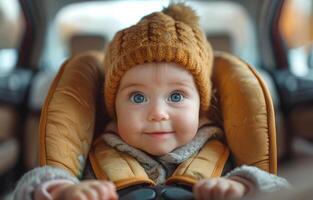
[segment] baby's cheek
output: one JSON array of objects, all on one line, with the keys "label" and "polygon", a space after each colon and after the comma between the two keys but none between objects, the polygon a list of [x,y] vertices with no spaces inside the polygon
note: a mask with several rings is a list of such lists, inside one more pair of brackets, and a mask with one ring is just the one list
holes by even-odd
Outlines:
[{"label": "baby's cheek", "polygon": [[186,115],[184,116],[177,117],[177,123],[175,123],[176,128],[177,132],[179,132],[181,138],[185,140],[191,140],[195,135],[197,133],[199,120],[196,116],[192,115],[188,115],[187,117]]},{"label": "baby's cheek", "polygon": [[134,133],[136,133],[140,132],[142,126],[142,122],[141,122],[135,119],[137,118],[131,117],[127,117],[129,118],[124,118],[118,121],[117,128],[118,128],[118,132],[121,137],[129,137],[134,136]]},{"label": "baby's cheek", "polygon": [[129,108],[128,104],[123,105],[125,104],[120,103],[116,110],[117,114],[117,127],[119,132],[121,132],[130,131],[135,128],[136,124],[138,124],[138,114],[131,108]]}]

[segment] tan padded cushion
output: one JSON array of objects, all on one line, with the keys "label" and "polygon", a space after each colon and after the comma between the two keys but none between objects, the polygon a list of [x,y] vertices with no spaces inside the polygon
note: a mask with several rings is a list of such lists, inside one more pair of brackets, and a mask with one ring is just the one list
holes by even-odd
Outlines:
[{"label": "tan padded cushion", "polygon": [[232,154],[235,158],[236,164],[239,165],[246,164],[256,166],[266,171],[273,173],[277,173],[276,129],[275,129],[274,110],[269,92],[265,84],[256,71],[250,66],[236,57],[225,53],[216,53],[215,57],[213,77],[213,83],[217,89],[218,97],[224,125],[224,129],[227,141]]},{"label": "tan padded cushion", "polygon": [[135,158],[127,154],[120,152],[106,144],[104,140],[100,137],[93,143],[93,147],[90,152],[89,156],[94,173],[98,179],[104,180],[108,180],[112,181],[118,190],[134,185],[140,184],[155,185],[153,181],[149,179],[149,178],[144,169]]},{"label": "tan padded cushion", "polygon": [[[103,95],[101,87],[103,75],[101,69],[100,56],[88,53],[69,59],[61,68],[51,87],[42,112],[40,126],[40,161],[41,165],[49,165],[64,168],[79,177],[92,141],[96,121],[103,125],[105,120],[103,117],[96,117],[96,111],[101,109],[102,104],[96,106],[97,97]],[[223,120],[226,137],[230,150],[234,157],[238,165],[244,164],[253,165],[272,173],[276,173],[277,170],[275,125],[272,101],[266,86],[252,67],[235,57],[224,53],[217,53],[215,56],[213,78],[213,83],[218,90],[219,102]]]},{"label": "tan padded cushion", "polygon": [[183,183],[187,185],[194,185],[198,180],[205,179],[215,177],[220,177],[223,171],[225,164],[229,157],[229,149],[222,142],[213,139],[208,141],[198,154],[193,156],[178,166],[171,177],[167,180],[166,184],[179,183]]},{"label": "tan padded cushion", "polygon": [[79,177],[81,174],[92,140],[95,126],[96,106],[96,102],[100,89],[102,83],[100,69],[102,65],[98,56],[92,53],[87,53],[70,59],[62,66],[51,86],[42,111],[40,125],[40,164],[60,167],[67,170],[72,174]]}]

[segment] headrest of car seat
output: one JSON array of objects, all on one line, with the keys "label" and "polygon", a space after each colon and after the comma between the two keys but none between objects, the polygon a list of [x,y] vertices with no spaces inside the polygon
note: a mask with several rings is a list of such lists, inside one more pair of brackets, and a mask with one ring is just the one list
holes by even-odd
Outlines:
[{"label": "headrest of car seat", "polygon": [[[74,57],[65,62],[61,68],[51,86],[42,111],[40,123],[40,164],[60,167],[68,171],[75,176],[80,177],[85,164],[86,159],[94,134],[98,132],[95,128],[97,124],[104,126],[107,120],[106,116],[102,116],[96,114],[103,114],[103,101],[98,99],[103,96],[103,91],[101,88],[103,81],[102,63],[101,65],[102,56],[94,53],[86,53]],[[265,84],[253,68],[236,57],[225,53],[216,53],[214,63],[213,80],[213,84],[217,90],[220,111],[228,145],[237,165],[247,164],[255,166],[272,173],[276,173],[277,168],[276,151],[276,142],[274,114],[271,98]]]},{"label": "headrest of car seat", "polygon": [[[102,82],[101,57],[97,54],[93,52],[73,57],[65,62],[60,69],[51,86],[42,109],[39,128],[39,157],[40,165],[49,165],[63,168],[75,175],[80,176],[90,147],[95,129],[96,115],[97,113],[96,106]],[[97,107],[101,110],[101,106]]]},{"label": "headrest of car seat", "polygon": [[276,132],[274,110],[271,97],[266,85],[253,67],[236,57],[225,53],[215,53],[214,66],[212,80],[217,90],[220,107],[220,111],[223,119],[223,125],[228,145],[237,165],[246,164],[256,166],[266,171],[277,174],[277,161]]}]

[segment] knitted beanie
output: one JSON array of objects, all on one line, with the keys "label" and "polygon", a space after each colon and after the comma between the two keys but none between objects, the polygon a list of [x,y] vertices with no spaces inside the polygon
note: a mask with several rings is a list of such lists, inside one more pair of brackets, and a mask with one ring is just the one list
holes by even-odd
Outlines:
[{"label": "knitted beanie", "polygon": [[200,96],[200,111],[207,111],[209,107],[211,96],[211,83],[210,78],[212,69],[213,55],[211,47],[199,26],[199,18],[191,8],[182,3],[170,5],[161,12],[155,12],[142,18],[137,24],[117,32],[113,39],[109,44],[106,50],[104,64],[105,77],[104,94],[104,98],[107,111],[111,117],[115,118],[115,100],[120,81],[126,71],[135,66],[150,62],[173,62],[182,66],[192,74]]}]

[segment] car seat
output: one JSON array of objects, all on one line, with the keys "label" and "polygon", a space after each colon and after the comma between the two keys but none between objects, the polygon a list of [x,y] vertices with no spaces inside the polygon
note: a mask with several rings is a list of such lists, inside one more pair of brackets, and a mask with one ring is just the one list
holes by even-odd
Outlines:
[{"label": "car seat", "polygon": [[[73,175],[79,177],[85,165],[92,141],[102,132],[104,127],[109,120],[105,113],[103,98],[103,74],[102,67],[103,54],[95,52],[87,52],[73,57],[67,60],[60,69],[51,86],[42,110],[39,129],[40,153],[40,165],[46,165],[58,167],[66,170]],[[254,68],[235,56],[222,52],[215,52],[212,80],[217,93],[218,108],[212,114],[220,116],[228,147],[236,165],[239,166],[245,164],[255,166],[273,174],[277,174],[276,135],[274,113],[271,97],[266,86]]]}]

